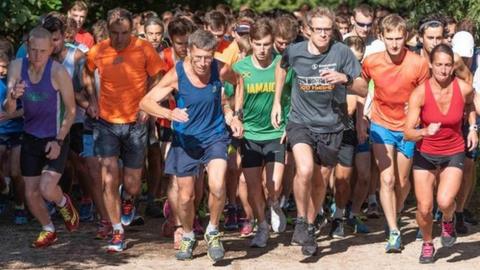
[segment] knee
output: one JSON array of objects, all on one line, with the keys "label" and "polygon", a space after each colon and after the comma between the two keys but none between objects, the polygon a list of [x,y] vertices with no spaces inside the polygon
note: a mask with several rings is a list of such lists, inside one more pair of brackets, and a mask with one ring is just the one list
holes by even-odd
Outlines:
[{"label": "knee", "polygon": [[180,192],[178,195],[178,202],[180,206],[184,206],[184,207],[188,205],[193,204],[195,197],[195,196],[194,192]]},{"label": "knee", "polygon": [[382,186],[381,184],[382,189],[393,190],[395,186],[395,179],[394,175],[390,174],[386,174],[381,177]]},{"label": "knee", "polygon": [[226,193],[226,190],[224,185],[220,185],[222,186],[209,186],[210,194],[210,195],[214,197],[215,199],[220,200],[225,197]]},{"label": "knee", "polygon": [[39,189],[26,189],[25,192],[25,196],[27,200],[32,198],[37,197],[41,195],[41,193]]},{"label": "knee", "polygon": [[50,183],[46,182],[41,182],[39,188],[40,193],[42,196],[43,197],[47,199],[49,198],[51,194],[52,186]]},{"label": "knee", "polygon": [[417,215],[419,215],[423,218],[427,218],[427,217],[432,215],[433,207],[432,205],[424,204],[420,204],[420,202],[417,206]]},{"label": "knee", "polygon": [[453,205],[454,203],[454,199],[449,197],[444,197],[442,196],[437,199],[438,208],[439,208],[443,213],[445,209],[446,210],[450,209]]},{"label": "knee", "polygon": [[299,165],[301,166],[297,166],[296,177],[297,179],[295,180],[302,182],[300,183],[305,183],[309,181],[312,177],[313,173],[313,169],[311,166]]}]

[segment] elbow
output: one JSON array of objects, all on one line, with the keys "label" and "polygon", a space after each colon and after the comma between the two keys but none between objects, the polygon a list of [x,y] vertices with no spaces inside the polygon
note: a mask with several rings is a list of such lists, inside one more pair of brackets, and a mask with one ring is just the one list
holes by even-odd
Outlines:
[{"label": "elbow", "polygon": [[146,97],[143,97],[139,104],[140,111],[141,110],[145,112],[149,111],[148,110],[148,106],[147,105],[148,101]]}]

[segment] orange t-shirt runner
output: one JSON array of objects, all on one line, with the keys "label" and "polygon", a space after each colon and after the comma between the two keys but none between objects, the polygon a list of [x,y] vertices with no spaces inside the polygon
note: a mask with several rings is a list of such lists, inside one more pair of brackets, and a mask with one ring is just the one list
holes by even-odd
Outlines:
[{"label": "orange t-shirt runner", "polygon": [[100,90],[98,95],[99,109],[99,117],[108,122],[115,124],[123,124],[132,123],[136,121],[139,108],[139,103],[146,93],[148,85],[148,77],[157,75],[161,71],[166,71],[165,64],[160,58],[158,54],[149,42],[133,37],[132,36],[130,43],[125,49],[118,51],[110,46],[110,40],[108,39],[96,45],[88,52],[86,66],[91,71],[98,69],[100,77]]},{"label": "orange t-shirt runner", "polygon": [[374,82],[375,86],[371,116],[371,121],[388,129],[395,131],[403,131],[404,126],[406,119],[405,107],[413,90],[419,85],[423,83],[429,76],[429,65],[427,59],[407,50],[403,60],[400,64],[393,64],[386,52],[381,52],[370,55],[364,61],[362,69],[362,77],[368,82],[371,78]]}]

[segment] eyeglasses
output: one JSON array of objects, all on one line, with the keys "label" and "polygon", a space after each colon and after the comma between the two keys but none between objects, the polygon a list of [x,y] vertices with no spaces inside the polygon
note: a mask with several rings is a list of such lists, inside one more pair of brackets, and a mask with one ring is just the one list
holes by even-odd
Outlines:
[{"label": "eyeglasses", "polygon": [[360,27],[361,28],[371,28],[373,24],[374,23],[361,23],[357,21],[355,21],[356,25]]},{"label": "eyeglasses", "polygon": [[321,33],[323,32],[327,34],[331,33],[333,29],[332,27],[328,28],[326,28],[312,27],[310,24],[309,26],[310,30],[315,33]]}]

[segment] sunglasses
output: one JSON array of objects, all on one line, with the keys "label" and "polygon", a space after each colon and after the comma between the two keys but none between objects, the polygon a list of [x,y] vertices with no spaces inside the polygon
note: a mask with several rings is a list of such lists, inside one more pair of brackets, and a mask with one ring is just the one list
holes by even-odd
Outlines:
[{"label": "sunglasses", "polygon": [[356,25],[360,27],[361,28],[371,28],[373,24],[374,23],[361,23],[357,21],[355,21]]}]

